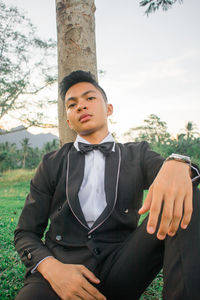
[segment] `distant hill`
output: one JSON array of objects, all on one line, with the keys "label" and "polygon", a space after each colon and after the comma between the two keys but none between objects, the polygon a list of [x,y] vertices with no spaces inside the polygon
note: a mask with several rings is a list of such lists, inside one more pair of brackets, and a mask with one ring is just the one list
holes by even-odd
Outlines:
[{"label": "distant hill", "polygon": [[[19,149],[21,146],[20,142],[25,138],[29,138],[29,142],[31,147],[37,147],[42,148],[45,143],[50,142],[54,139],[57,139],[58,141],[58,137],[56,135],[49,133],[47,133],[33,134],[27,131],[23,126],[20,126],[18,127],[10,129],[13,131],[20,129],[24,129],[23,130],[7,134],[3,135],[0,135],[0,143],[8,142],[11,143],[16,143],[16,144]],[[3,131],[1,130],[0,130],[1,132]]]}]

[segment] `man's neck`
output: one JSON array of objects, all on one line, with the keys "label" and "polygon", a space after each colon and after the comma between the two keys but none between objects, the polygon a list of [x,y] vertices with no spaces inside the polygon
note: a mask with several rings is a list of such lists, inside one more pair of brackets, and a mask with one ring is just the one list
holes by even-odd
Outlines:
[{"label": "man's neck", "polygon": [[97,144],[101,143],[102,140],[107,136],[109,132],[107,131],[108,132],[101,134],[103,133],[98,133],[87,135],[78,134],[82,137],[82,138],[86,140],[90,143],[93,144]]}]

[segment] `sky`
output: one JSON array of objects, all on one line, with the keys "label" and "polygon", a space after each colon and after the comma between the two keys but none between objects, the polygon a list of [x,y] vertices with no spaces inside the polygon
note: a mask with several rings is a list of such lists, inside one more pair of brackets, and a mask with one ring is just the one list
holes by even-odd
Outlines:
[{"label": "sky", "polygon": [[[96,10],[95,16],[96,20],[96,40],[98,69],[105,70],[105,76],[99,78],[99,82],[106,92],[110,103],[114,104],[114,112],[112,120],[117,123],[111,128],[119,135],[132,127],[140,126],[151,113],[159,116],[161,120],[167,123],[169,132],[174,135],[181,132],[188,121],[192,121],[200,128],[200,12],[200,0],[184,0],[183,4],[176,3],[168,12],[159,11],[147,17],[144,13],[145,9],[139,6],[139,0],[95,0]],[[56,38],[55,0],[5,0],[6,4],[12,4],[24,10],[37,28],[37,32],[42,38]]]}]

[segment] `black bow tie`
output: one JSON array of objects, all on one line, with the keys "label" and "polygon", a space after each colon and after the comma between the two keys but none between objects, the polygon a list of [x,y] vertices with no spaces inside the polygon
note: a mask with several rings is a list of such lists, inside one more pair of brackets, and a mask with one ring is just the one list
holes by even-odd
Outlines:
[{"label": "black bow tie", "polygon": [[86,153],[96,149],[97,150],[101,151],[105,156],[106,156],[111,153],[113,148],[114,142],[107,142],[100,144],[87,144],[80,142],[78,142],[78,145],[79,149],[82,153]]}]

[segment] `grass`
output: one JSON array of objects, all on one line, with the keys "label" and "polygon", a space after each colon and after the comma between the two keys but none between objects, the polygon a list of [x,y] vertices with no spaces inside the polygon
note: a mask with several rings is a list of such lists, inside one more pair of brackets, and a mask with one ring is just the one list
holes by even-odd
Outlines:
[{"label": "grass", "polygon": [[0,251],[0,299],[4,300],[7,299],[12,299],[16,296],[17,292],[21,287],[23,283],[23,279],[25,268],[22,264],[16,251],[15,250],[13,242],[13,233],[16,227],[21,210],[22,209],[25,197],[29,190],[29,181],[33,174],[33,171],[28,170],[17,170],[13,171],[9,171],[0,176],[0,234],[1,238]]},{"label": "grass", "polygon": [[[24,204],[25,198],[29,191],[29,186],[30,180],[34,174],[34,170],[11,170],[13,171],[8,171],[0,175],[0,250],[0,300],[9,300],[14,299],[23,284],[23,279],[25,268],[21,262],[19,257],[14,247],[13,240],[13,236],[21,210]],[[159,274],[141,297],[140,300],[160,300],[163,282],[162,278],[162,274]]]}]

